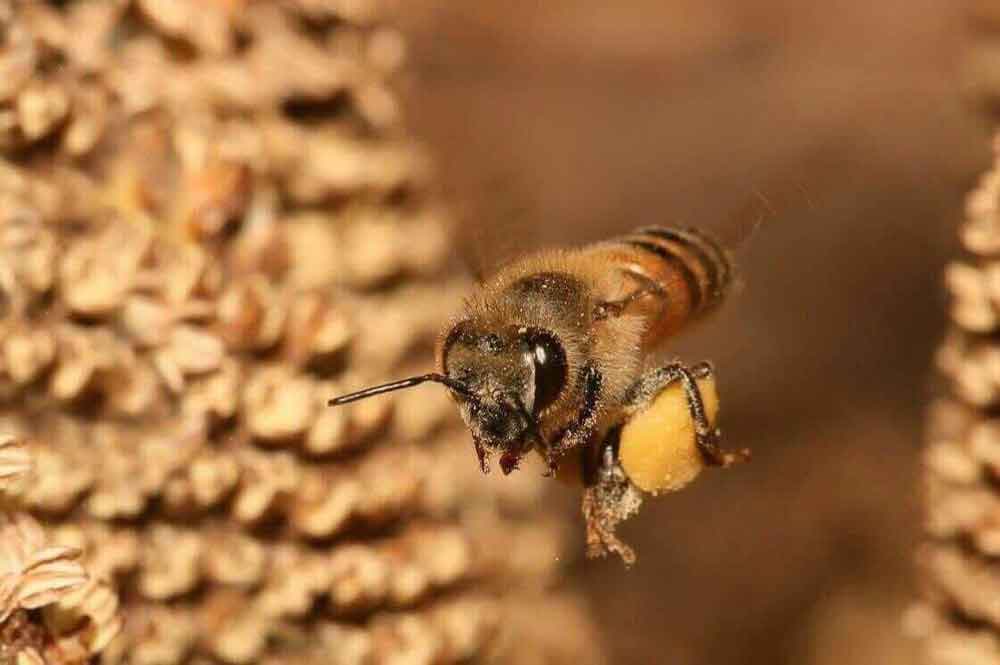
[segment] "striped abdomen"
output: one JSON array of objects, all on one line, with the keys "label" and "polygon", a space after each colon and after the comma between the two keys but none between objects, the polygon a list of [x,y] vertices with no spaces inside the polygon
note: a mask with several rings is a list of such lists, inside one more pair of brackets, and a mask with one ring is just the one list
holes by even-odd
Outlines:
[{"label": "striped abdomen", "polygon": [[646,227],[626,236],[595,246],[591,251],[611,254],[606,257],[616,264],[629,283],[625,288],[626,292],[638,289],[643,293],[627,306],[628,311],[647,317],[648,322],[643,341],[643,347],[653,347],[665,337],[674,333],[688,323],[710,311],[720,303],[732,282],[732,268],[728,256],[716,241],[698,230],[655,227]]}]

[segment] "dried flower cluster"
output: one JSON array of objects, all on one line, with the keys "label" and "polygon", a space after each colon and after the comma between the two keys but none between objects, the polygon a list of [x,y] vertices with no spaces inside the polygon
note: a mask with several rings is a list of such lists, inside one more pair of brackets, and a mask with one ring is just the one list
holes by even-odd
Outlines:
[{"label": "dried flower cluster", "polygon": [[31,469],[31,459],[24,443],[7,437],[0,440],[0,499],[4,503],[0,513],[0,662],[37,665],[71,665],[87,663],[105,648],[121,629],[121,617],[118,611],[118,599],[107,583],[94,577],[79,563],[81,549],[49,543],[40,523],[16,506]]},{"label": "dried flower cluster", "polygon": [[[553,593],[562,535],[539,511],[541,480],[526,474],[500,489],[483,481],[446,395],[416,390],[335,410],[323,406],[330,396],[390,375],[428,350],[461,285],[444,271],[449,248],[439,210],[428,195],[428,163],[404,133],[391,83],[406,54],[399,34],[379,23],[366,0],[117,0],[45,4],[0,1],[0,348],[0,432],[28,441],[37,469],[20,497],[50,528],[59,547],[78,548],[93,579],[111,582],[121,597],[125,628],[103,653],[103,662],[170,665],[187,662],[371,664],[481,662],[596,663],[586,618],[573,598]],[[44,568],[59,549],[18,560],[22,570]],[[0,478],[19,472],[19,457],[0,449]],[[58,606],[100,602],[87,585]],[[558,644],[523,626],[525,617],[558,633]]]},{"label": "dried flower cluster", "polygon": [[1000,398],[1000,351],[996,334],[1000,329],[1000,208],[1000,133],[994,141],[995,165],[968,199],[961,239],[970,256],[949,266],[946,280],[952,297],[951,317],[953,328],[938,355],[938,367],[951,384],[951,396],[938,402],[932,411],[930,441],[925,454],[928,540],[920,550],[919,563],[924,574],[926,605],[911,614],[914,631],[926,636],[928,660],[935,665],[984,664],[1000,663],[1000,572],[995,564],[1000,552],[1000,423],[996,416]]},{"label": "dried flower cluster", "polygon": [[[908,621],[911,631],[925,639],[927,660],[931,665],[1000,664],[1000,570],[996,565],[1000,551],[1000,406],[1000,300],[1000,131],[993,138],[994,164],[966,200],[965,219],[958,234],[968,256],[949,265],[945,278],[951,299],[951,330],[937,355],[937,366],[949,383],[951,395],[936,401],[931,410],[929,441],[924,457],[927,540],[917,555],[924,585],[924,603],[911,612]],[[1000,10],[995,2],[977,0],[969,4],[971,37],[966,73],[970,96],[996,119],[1000,116]]]}]

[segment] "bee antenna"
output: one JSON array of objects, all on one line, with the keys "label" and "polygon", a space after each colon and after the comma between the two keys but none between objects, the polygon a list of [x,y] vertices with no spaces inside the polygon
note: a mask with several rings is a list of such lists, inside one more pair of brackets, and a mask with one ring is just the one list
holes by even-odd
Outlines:
[{"label": "bee antenna", "polygon": [[436,373],[429,373],[371,387],[328,400],[328,406],[337,406],[353,402],[385,393],[413,387],[426,382],[433,382],[440,383],[452,390],[467,397],[475,397],[466,385],[445,375]]}]

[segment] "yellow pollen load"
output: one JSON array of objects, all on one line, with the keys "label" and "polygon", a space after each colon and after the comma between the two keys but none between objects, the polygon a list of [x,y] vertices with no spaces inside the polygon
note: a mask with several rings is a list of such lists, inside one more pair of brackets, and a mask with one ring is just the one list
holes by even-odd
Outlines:
[{"label": "yellow pollen load", "polygon": [[[694,424],[682,384],[676,381],[654,397],[651,405],[631,418],[621,429],[619,456],[620,464],[632,483],[643,490],[654,494],[678,490],[694,480],[705,464],[696,444]],[[709,421],[714,427],[719,407],[718,396],[714,378],[705,378],[697,381]]]}]

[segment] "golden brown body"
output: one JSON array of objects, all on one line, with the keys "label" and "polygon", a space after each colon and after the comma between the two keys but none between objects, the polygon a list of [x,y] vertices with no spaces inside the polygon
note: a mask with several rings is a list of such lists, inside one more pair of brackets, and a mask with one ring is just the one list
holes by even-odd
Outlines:
[{"label": "golden brown body", "polygon": [[[678,478],[694,478],[697,462],[725,466],[745,456],[723,452],[717,445],[717,433],[698,384],[715,386],[708,363],[688,367],[678,362],[648,367],[651,350],[720,303],[731,283],[732,270],[727,255],[719,245],[698,231],[649,227],[617,239],[568,250],[552,250],[529,255],[502,268],[467,301],[460,315],[442,332],[437,351],[439,372],[379,386],[334,400],[335,405],[432,380],[448,386],[472,435],[479,461],[486,472],[490,453],[497,453],[504,474],[515,470],[524,454],[537,449],[554,473],[565,455],[572,450],[586,488],[583,508],[588,521],[588,538],[594,552],[617,551],[628,561],[631,551],[614,537],[614,526],[638,507],[640,489],[667,489],[681,484]],[[633,418],[650,423],[671,412],[667,420],[676,421],[677,394],[686,400],[690,420],[665,429],[663,439],[635,427],[623,432],[623,426]],[[692,431],[697,455],[683,454],[682,431]],[[670,399],[655,399],[678,384]],[[619,450],[624,443],[627,463],[620,464]],[[637,474],[636,484],[627,477],[630,469]]]},{"label": "golden brown body", "polygon": [[689,323],[712,309],[720,303],[730,285],[732,272],[727,254],[716,242],[694,230],[651,227],[611,241],[584,248],[581,253],[585,260],[591,260],[605,266],[625,282],[620,288],[631,293],[645,289],[646,293],[630,306],[629,312],[646,320],[642,343],[643,350],[651,350]]},{"label": "golden brown body", "polygon": [[[468,384],[481,396],[480,406],[492,419],[503,418],[504,404],[530,388],[521,360],[523,330],[542,331],[564,358],[565,373],[557,397],[533,414],[536,422],[519,424],[536,429],[536,441],[524,441],[525,427],[516,427],[517,415],[506,409],[512,431],[492,432],[481,429],[482,420],[465,408],[463,414],[472,431],[482,458],[489,448],[506,454],[508,469],[529,447],[539,448],[553,466],[564,451],[587,443],[621,420],[627,392],[640,377],[647,354],[670,336],[721,302],[733,274],[724,250],[697,231],[649,227],[620,238],[575,249],[547,251],[529,255],[504,267],[469,300],[461,315],[441,338],[438,355],[441,372]],[[489,337],[495,342],[493,350],[482,342]]]}]

